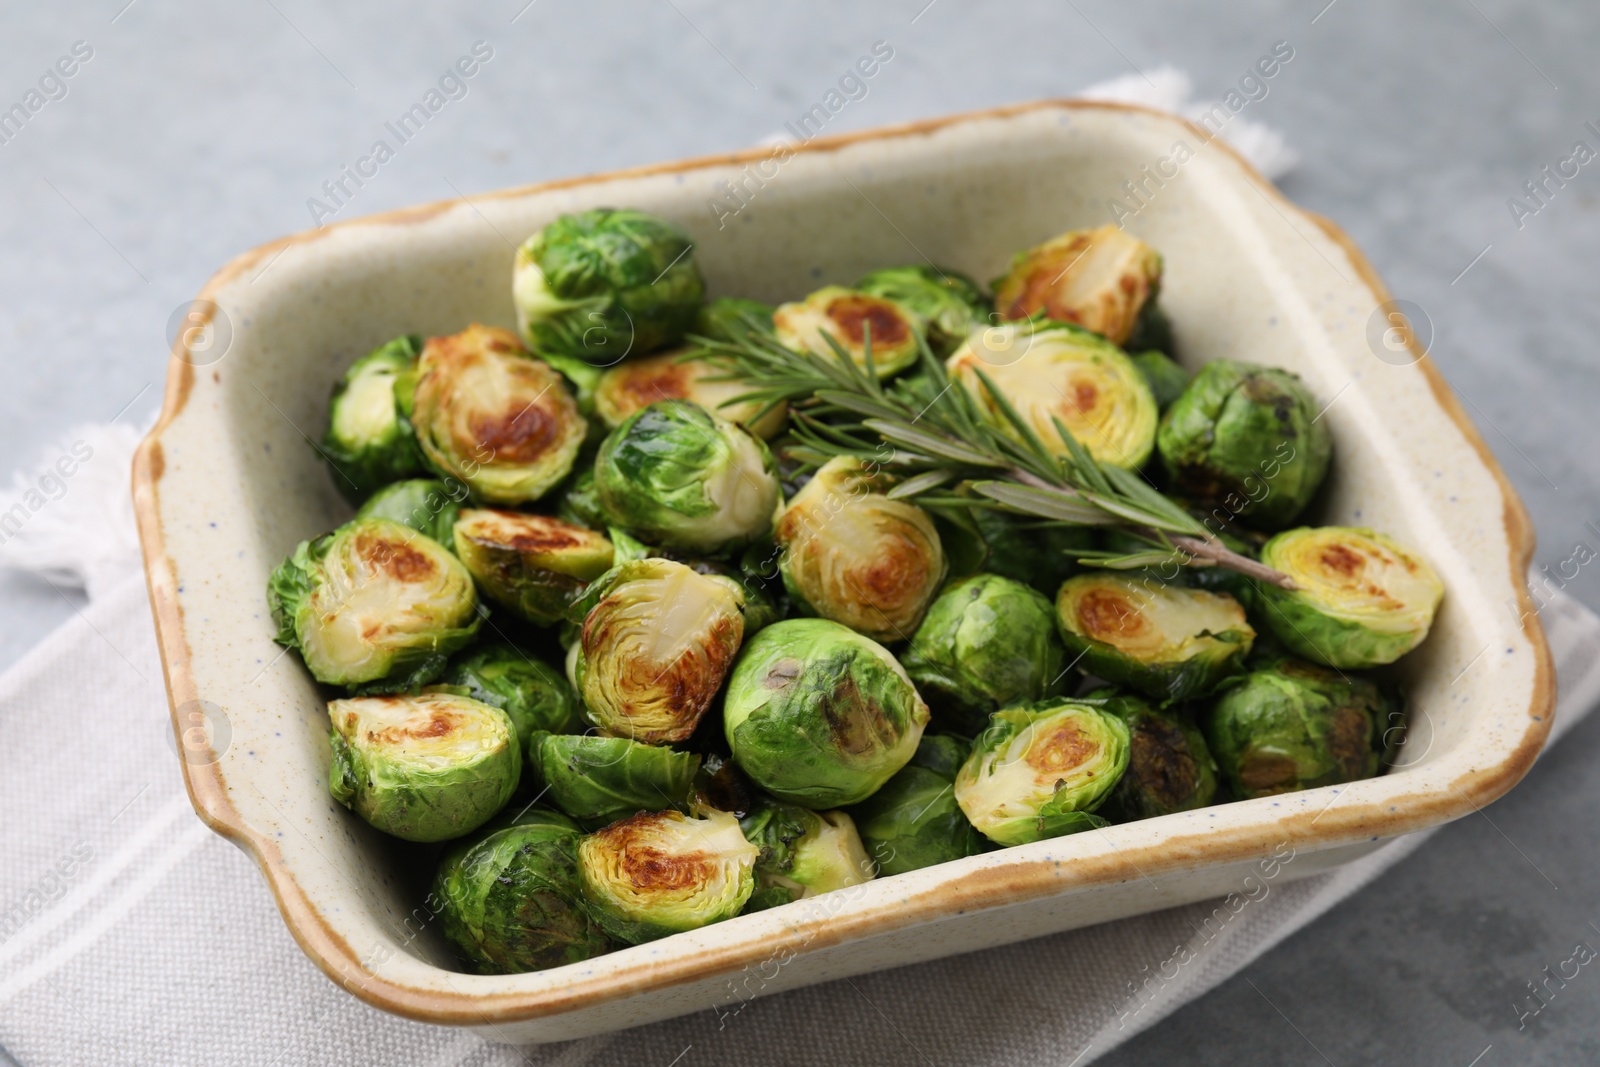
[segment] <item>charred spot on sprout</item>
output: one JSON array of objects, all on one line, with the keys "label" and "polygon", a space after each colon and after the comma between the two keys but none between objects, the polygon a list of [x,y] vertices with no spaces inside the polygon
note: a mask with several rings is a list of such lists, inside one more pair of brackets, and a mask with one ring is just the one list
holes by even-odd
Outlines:
[{"label": "charred spot on sprout", "polygon": [[865,369],[869,335],[873,366],[879,377],[889,377],[911,366],[916,361],[923,322],[918,314],[892,300],[831,285],[813,293],[801,301],[783,304],[773,314],[774,335],[779,343],[791,349],[832,359],[837,357],[829,340],[838,345],[857,365]]},{"label": "charred spot on sprout", "polygon": [[613,563],[614,545],[601,533],[548,516],[494,509],[466,509],[461,512],[453,532],[456,553],[488,598],[531,623],[547,625],[562,621],[572,600],[593,580],[605,572]]}]

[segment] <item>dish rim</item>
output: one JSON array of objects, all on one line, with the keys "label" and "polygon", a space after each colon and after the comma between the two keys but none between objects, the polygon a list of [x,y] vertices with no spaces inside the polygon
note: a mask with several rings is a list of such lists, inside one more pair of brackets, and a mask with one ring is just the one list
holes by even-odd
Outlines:
[{"label": "dish rim", "polygon": [[[190,802],[203,822],[246,852],[261,869],[286,924],[300,947],[330,978],[370,1005],[419,1021],[461,1025],[519,1022],[596,1006],[655,990],[736,973],[750,961],[748,946],[724,944],[690,957],[643,959],[627,980],[589,979],[564,988],[482,995],[417,988],[384,977],[364,964],[359,953],[331,926],[297,882],[270,836],[252,829],[230,799],[219,760],[207,763],[180,761]],[[1524,504],[1427,353],[1412,336],[1407,339],[1435,401],[1474,451],[1499,488],[1522,630],[1536,658],[1526,728],[1517,744],[1496,764],[1471,768],[1443,791],[1420,794],[1401,812],[1379,804],[1338,805],[1337,816],[1319,830],[1305,811],[1280,819],[1279,832],[1287,841],[1330,844],[1360,836],[1391,837],[1472,813],[1508,792],[1531,767],[1551,730],[1555,700],[1554,665],[1527,584],[1514,580],[1530,568],[1535,547],[1534,529]],[[1166,856],[1138,850],[1061,867],[1054,863],[1028,860],[971,872],[939,892],[914,895],[890,913],[850,914],[795,924],[760,944],[763,954],[786,948],[812,950],[966,911],[1097,887],[1184,867],[1183,850],[1170,841],[1161,846]],[[182,732],[178,709],[198,698],[176,582],[156,580],[158,573],[175,574],[165,546],[157,493],[165,468],[160,435],[185,410],[197,368],[181,356],[180,340],[169,357],[162,413],[135,453],[132,491],[174,733]],[[790,148],[797,153],[829,152],[864,142],[889,142],[954,126],[1049,110],[1130,112],[1160,117],[1228,153],[1278,211],[1304,216],[1343,250],[1364,285],[1383,302],[1393,297],[1353,241],[1335,223],[1290,201],[1225,142],[1182,117],[1139,105],[1069,99],[1043,99],[815,139]],[[195,300],[209,300],[258,263],[345,227],[402,225],[430,220],[460,203],[460,197],[379,213],[279,238],[233,258],[208,280]],[[760,162],[773,149],[760,147],[509,188],[476,195],[474,200],[516,198],[614,180],[644,178]],[[1260,831],[1238,829],[1205,833],[1206,867],[1250,860],[1261,855]]]}]

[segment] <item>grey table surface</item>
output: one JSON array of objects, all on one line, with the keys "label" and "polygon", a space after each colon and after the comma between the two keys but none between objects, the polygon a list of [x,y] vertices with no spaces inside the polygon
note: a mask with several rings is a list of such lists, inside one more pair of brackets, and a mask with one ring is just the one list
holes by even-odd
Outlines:
[{"label": "grey table surface", "polygon": [[[1599,166],[1586,167],[1519,218],[1507,201],[1583,142],[1600,149],[1599,13],[1592,3],[1437,0],[1382,7],[1372,0],[1239,0],[1226,6],[1092,0],[978,5],[957,0],[720,5],[704,0],[624,3],[520,0],[451,5],[251,0],[224,6],[174,0],[59,0],[0,12],[0,108],[19,101],[73,45],[92,53],[0,150],[0,406],[0,471],[27,466],[81,422],[150,420],[158,406],[168,317],[232,254],[313,223],[307,201],[478,39],[495,49],[468,93],[361,189],[339,218],[494,188],[748,146],[811,106],[876,39],[892,43],[896,57],[829,132],[1069,93],[1095,80],[1172,64],[1191,72],[1200,98],[1219,98],[1275,40],[1289,40],[1297,55],[1249,115],[1284,130],[1304,161],[1282,185],[1291,198],[1342,223],[1399,296],[1420,304],[1434,327],[1433,355],[1520,489],[1541,530],[1540,563],[1556,568],[1580,542],[1600,546],[1600,466],[1593,462],[1600,365],[1595,355]],[[1600,719],[1585,724],[1490,814],[1452,824],[1418,854],[1238,976],[1105,1059],[1102,1063],[1569,1065],[1600,1061],[1600,978],[1586,969],[1521,1028],[1516,1004],[1581,942],[1600,946],[1600,779],[1589,770],[1600,750]],[[77,605],[37,579],[0,576],[0,666],[13,661]],[[1600,578],[1586,567],[1566,588],[1600,607]],[[0,485],[0,511],[16,493]]]}]

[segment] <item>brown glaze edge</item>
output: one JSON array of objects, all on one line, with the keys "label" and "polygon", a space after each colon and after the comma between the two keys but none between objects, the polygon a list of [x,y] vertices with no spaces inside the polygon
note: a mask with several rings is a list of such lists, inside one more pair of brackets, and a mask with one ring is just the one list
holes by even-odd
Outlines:
[{"label": "brown glaze edge", "polygon": [[[1304,813],[1247,829],[1191,835],[1133,853],[1080,858],[1067,867],[1052,861],[1031,861],[977,871],[874,912],[811,921],[753,943],[720,946],[690,958],[644,964],[630,977],[595,979],[558,990],[476,996],[414,988],[391,982],[366,969],[348,943],[321,915],[283,864],[275,843],[248,828],[229,798],[219,764],[183,765],[186,788],[201,820],[255,858],[298,945],[329,977],[369,1004],[415,1020],[480,1026],[533,1019],[600,1004],[671,985],[733,974],[778,950],[808,951],[965,912],[1172,872],[1196,860],[1220,865],[1257,858],[1275,841],[1328,847],[1419,830],[1466,814],[1504,794],[1528,771],[1548,734],[1555,700],[1554,671],[1547,643],[1525,585],[1518,585],[1524,630],[1537,658],[1529,726],[1515,750],[1493,767],[1472,770],[1450,785],[1455,796],[1438,792],[1394,798],[1392,803],[1345,808],[1337,803],[1316,816]],[[181,607],[155,580],[159,572],[175,579],[164,545],[158,506],[158,484],[165,469],[159,436],[187,404],[195,370],[173,350],[162,414],[136,454],[133,475],[135,506],[170,704],[175,708],[195,697]],[[792,148],[797,152],[834,151],[857,143],[925,134],[958,124],[999,119],[1047,109],[1132,111],[1179,123],[1209,143],[1211,135],[1187,120],[1137,105],[1048,99],[826,138]],[[1513,488],[1437,370],[1424,357],[1419,364],[1436,399],[1500,486],[1514,577],[1525,574],[1535,548],[1531,522]],[[384,213],[286,237],[234,258],[206,283],[199,297],[208,300],[260,261],[344,227],[417,223],[436,217],[460,201],[450,200]],[[486,193],[478,199],[515,198],[605,181],[625,180],[759,161],[772,149],[760,148]],[[1217,142],[1265,195],[1308,218],[1342,249],[1373,294],[1387,300],[1388,292],[1349,237],[1327,220],[1296,207],[1225,143]]]}]

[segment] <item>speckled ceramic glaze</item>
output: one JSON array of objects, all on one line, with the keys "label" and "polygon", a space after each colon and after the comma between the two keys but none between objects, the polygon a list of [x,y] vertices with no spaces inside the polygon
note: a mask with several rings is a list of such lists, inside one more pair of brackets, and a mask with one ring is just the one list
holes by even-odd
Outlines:
[{"label": "speckled ceramic glaze", "polygon": [[[1549,729],[1555,686],[1547,648],[1523,586],[1534,538],[1523,508],[1428,359],[1382,345],[1386,294],[1361,255],[1329,224],[1294,207],[1225,148],[1174,117],[1114,105],[1047,102],[812,143],[781,164],[766,150],[528,188],[332,226],[265,246],[228,264],[205,289],[215,328],[173,354],[163,415],[137,456],[135,491],[151,592],[189,792],[202,818],[257,859],[299,944],[332,978],[369,1003],[412,1018],[478,1027],[495,1040],[554,1041],[634,1025],[815,982],[1013,941],[1223,894],[1280,842],[1297,850],[1284,876],[1302,877],[1355,858],[1387,838],[1465,815],[1507,792],[1532,763]],[[1327,408],[1338,457],[1318,519],[1381,528],[1426,552],[1448,591],[1431,638],[1401,665],[1415,720],[1395,771],[1367,782],[1227,805],[1016,847],[866,884],[543,973],[487,977],[458,974],[424,904],[427,877],[414,851],[387,840],[329,798],[324,698],[296,658],[275,647],[263,589],[268,572],[296,543],[349,517],[310,440],[321,436],[330,387],[352,359],[399,333],[452,333],[473,320],[510,327],[513,244],[560,213],[600,205],[634,206],[672,218],[693,233],[710,293],[777,302],[885,265],[929,259],[985,279],[1000,273],[1012,252],[1068,229],[1103,224],[1121,183],[1171,156],[1178,141],[1200,150],[1126,224],[1165,255],[1163,298],[1187,364],[1234,356],[1298,371]],[[718,186],[750,171],[742,211]]]}]

